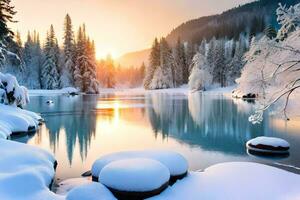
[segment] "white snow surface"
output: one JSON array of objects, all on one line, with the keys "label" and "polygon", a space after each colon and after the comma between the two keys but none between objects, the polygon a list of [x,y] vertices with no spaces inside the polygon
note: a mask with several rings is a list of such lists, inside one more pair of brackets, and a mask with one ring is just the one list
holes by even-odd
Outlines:
[{"label": "white snow surface", "polygon": [[256,145],[263,144],[261,145],[266,145],[274,147],[290,147],[290,144],[285,140],[280,138],[270,137],[260,136],[262,137],[259,137],[252,139],[247,142],[247,147],[248,145],[249,144]]},{"label": "white snow surface", "polygon": [[218,164],[208,168],[203,172],[195,172],[189,173],[187,177],[178,181],[159,195],[148,199],[149,200],[196,200],[200,199],[219,200],[241,200],[239,199],[248,200],[263,200],[267,199],[278,200],[300,200],[300,192],[299,188],[300,182],[300,175],[295,174],[273,167],[257,163],[243,162],[233,162],[231,163],[226,163]]},{"label": "white snow surface", "polygon": [[24,144],[19,143],[11,141],[0,139],[0,150],[1,154],[0,161],[0,195],[1,199],[10,200],[42,200],[55,200],[60,198],[50,191],[48,187],[50,184],[54,176],[54,170],[53,166],[55,161],[55,159],[53,155],[41,149]]},{"label": "white snow surface", "polygon": [[145,192],[154,190],[160,188],[164,184],[169,181],[170,175],[168,168],[158,161],[150,159],[140,158],[136,158],[134,159],[124,159],[117,161],[112,162],[104,167],[101,171],[99,177],[99,181],[106,186],[120,191],[135,192]]},{"label": "white snow surface", "polygon": [[82,178],[73,178],[64,180],[61,182],[57,184],[59,185],[58,188],[56,190],[56,194],[62,195],[66,195],[69,191],[79,186],[81,186],[85,184],[91,183],[91,180],[87,179],[89,178],[84,178],[80,177]]},{"label": "white snow surface", "polygon": [[143,151],[127,151],[114,153],[103,156],[94,162],[94,163],[92,167],[92,175],[96,177],[98,177],[101,171],[105,166],[114,161],[125,159],[136,158],[144,158],[156,160],[160,162],[168,168],[170,172],[171,176],[181,175],[181,174],[185,173],[188,169],[188,163],[186,159],[181,155],[178,153],[172,151],[160,150],[145,150]]},{"label": "white snow surface", "polygon": [[66,197],[66,200],[117,200],[109,190],[104,186],[102,184],[93,182],[93,183],[86,184],[75,188],[70,191]]},{"label": "white snow surface", "polygon": [[43,119],[37,114],[33,112],[21,109],[15,106],[11,106],[0,104],[0,114],[1,112],[0,119],[0,126],[2,131],[0,134],[2,135],[4,134],[8,136],[9,133],[9,135],[13,132],[27,132],[29,126],[34,126],[37,130],[39,121]]}]

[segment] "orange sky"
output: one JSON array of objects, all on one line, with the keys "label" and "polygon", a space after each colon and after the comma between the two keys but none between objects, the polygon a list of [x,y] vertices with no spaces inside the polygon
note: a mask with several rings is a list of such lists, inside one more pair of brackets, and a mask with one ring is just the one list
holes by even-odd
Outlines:
[{"label": "orange sky", "polygon": [[168,33],[175,27],[188,20],[201,16],[219,13],[229,8],[248,2],[250,0],[15,0],[11,2],[15,5],[17,12],[16,18],[19,22],[13,25],[13,30],[18,30],[22,33],[22,38],[25,38],[27,31],[35,29],[40,32],[43,40],[51,22],[54,26],[59,40],[61,41],[62,35],[64,16],[68,13],[70,14],[75,27],[84,22],[86,23],[88,33],[96,41],[97,54],[97,58],[104,57],[110,52],[115,58],[127,52],[139,50],[151,46],[154,37],[164,36]]}]

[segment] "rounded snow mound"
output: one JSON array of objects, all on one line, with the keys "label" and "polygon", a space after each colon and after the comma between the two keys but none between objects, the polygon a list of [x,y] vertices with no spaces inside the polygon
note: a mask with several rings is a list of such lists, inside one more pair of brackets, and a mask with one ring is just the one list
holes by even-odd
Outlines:
[{"label": "rounded snow mound", "polygon": [[279,138],[261,136],[263,137],[259,137],[249,140],[246,144],[248,150],[256,152],[274,154],[284,154],[288,153],[289,147],[290,149],[290,145],[286,140]]},{"label": "rounded snow mound", "polygon": [[167,167],[161,163],[155,160],[142,158],[136,158],[134,159],[125,159],[117,161],[112,162],[104,167],[100,173],[99,178],[101,183],[110,189],[115,195],[119,199],[142,199],[153,196],[159,194],[168,187],[170,177],[170,173]]},{"label": "rounded snow mound", "polygon": [[110,191],[104,186],[102,184],[93,182],[94,183],[91,183],[79,186],[73,189],[67,194],[66,199],[67,200],[116,200],[116,199]]},{"label": "rounded snow mound", "polygon": [[180,179],[186,176],[188,169],[188,163],[186,159],[180,154],[172,151],[160,150],[145,150],[143,151],[128,151],[113,153],[102,157],[95,161],[92,167],[92,172],[93,180],[98,180],[98,177],[103,168],[110,163],[114,161],[125,159],[137,158],[141,158],[152,159],[158,161],[164,165],[168,168],[171,176],[171,178],[170,182],[174,182],[178,179]]}]

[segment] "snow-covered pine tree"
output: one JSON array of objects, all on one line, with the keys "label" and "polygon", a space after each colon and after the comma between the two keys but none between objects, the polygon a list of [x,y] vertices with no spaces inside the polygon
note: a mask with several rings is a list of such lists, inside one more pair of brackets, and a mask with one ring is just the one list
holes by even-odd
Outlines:
[{"label": "snow-covered pine tree", "polygon": [[57,41],[54,30],[53,25],[51,25],[50,30],[47,34],[47,36],[44,48],[44,52],[45,58],[43,64],[41,73],[42,79],[42,88],[47,89],[57,89],[59,86],[59,75],[58,68],[59,59],[58,61],[59,51]]},{"label": "snow-covered pine tree", "polygon": [[207,64],[209,67],[209,71],[212,75],[213,73],[213,71],[215,67],[214,56],[215,52],[214,54],[215,49],[216,39],[214,36],[208,43],[208,46],[206,56]]},{"label": "snow-covered pine tree", "polygon": [[40,79],[41,73],[41,62],[42,52],[39,39],[39,35],[35,30],[33,35],[31,35],[28,31],[27,39],[24,46],[24,61],[25,65],[24,74],[24,81],[27,87],[33,89],[40,89],[41,87],[41,77]]},{"label": "snow-covered pine tree", "polygon": [[73,78],[75,63],[74,59],[75,57],[75,41],[72,23],[71,17],[70,17],[68,13],[65,18],[64,27],[64,35],[63,40],[64,38],[63,49],[63,63],[61,71],[60,81],[61,83],[61,87],[69,87],[74,85],[74,78]]},{"label": "snow-covered pine tree", "polygon": [[150,88],[153,89],[163,89],[170,88],[174,87],[174,73],[175,65],[174,58],[172,54],[172,51],[169,46],[165,38],[160,39],[160,64],[158,68],[155,71],[152,82],[151,81]]},{"label": "snow-covered pine tree", "polygon": [[174,73],[175,85],[173,86],[177,87],[183,84],[184,83],[183,74],[184,76],[184,71],[187,67],[185,55],[185,50],[184,46],[181,41],[180,38],[178,38],[176,46],[174,49],[174,53],[175,65]]},{"label": "snow-covered pine tree", "polygon": [[186,44],[186,66],[183,71],[183,81],[184,83],[188,83],[189,76],[191,68],[192,67],[190,67],[192,63],[194,55],[195,55],[196,51],[194,44],[193,44],[190,42]]},{"label": "snow-covered pine tree", "polygon": [[20,59],[14,54],[9,51],[7,47],[8,45],[8,43],[12,42],[14,34],[9,28],[8,25],[8,23],[13,23],[17,22],[13,20],[13,17],[16,13],[16,11],[14,11],[14,6],[11,5],[11,0],[3,0],[5,1],[0,1],[0,67],[3,67],[6,62],[6,58],[9,56],[13,56],[18,60]]},{"label": "snow-covered pine tree", "polygon": [[96,77],[96,64],[94,58],[96,57],[90,52],[94,52],[94,48],[92,44],[89,41],[86,35],[85,29],[85,25],[83,25],[83,26],[79,28],[77,39],[76,52],[76,58],[74,74],[75,84],[82,92],[91,93],[98,93],[99,91],[99,84]]},{"label": "snow-covered pine tree", "polygon": [[211,85],[212,81],[212,76],[210,72],[209,71],[209,66],[207,65],[206,56],[199,52],[194,56],[191,66],[192,68],[191,73],[189,79],[189,86],[190,90],[195,91],[201,90],[205,90]]},{"label": "snow-covered pine tree", "polygon": [[[230,80],[232,84],[235,83],[235,80],[240,77],[242,68],[243,68],[245,64],[244,59],[244,55],[247,50],[246,39],[242,36],[241,35],[239,41],[236,41],[234,46],[233,44],[233,47],[235,47],[234,51],[234,55],[229,66],[229,73],[228,77],[230,77]],[[251,40],[255,40],[255,37],[254,39]]]},{"label": "snow-covered pine tree", "polygon": [[226,79],[225,72],[226,68],[225,57],[225,47],[224,40],[222,39],[216,41],[214,55],[214,63],[213,78],[213,82],[221,85],[221,87],[224,87],[226,84]]},{"label": "snow-covered pine tree", "polygon": [[143,83],[145,89],[150,89],[150,85],[152,81],[154,74],[154,73],[156,69],[160,64],[160,45],[157,38],[155,38],[155,39],[152,46],[150,55],[149,59],[150,63],[149,64],[146,68],[145,73],[145,77]]}]

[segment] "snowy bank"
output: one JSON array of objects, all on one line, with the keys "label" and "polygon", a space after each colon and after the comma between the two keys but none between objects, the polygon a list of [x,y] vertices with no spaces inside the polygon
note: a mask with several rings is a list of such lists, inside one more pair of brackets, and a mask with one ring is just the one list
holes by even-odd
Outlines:
[{"label": "snowy bank", "polygon": [[1,199],[10,200],[16,200],[20,199],[29,200],[54,200],[59,199],[56,195],[49,190],[49,186],[50,186],[55,173],[54,168],[55,163],[55,159],[53,155],[41,149],[24,144],[19,143],[11,141],[0,139],[0,150],[1,154],[0,161],[0,193]]},{"label": "snowy bank", "polygon": [[81,93],[80,92],[78,89],[71,87],[66,88],[53,90],[37,90],[39,89],[30,90],[28,91],[29,95],[34,96],[43,96],[60,95],[77,94]]},{"label": "snowy bank", "polygon": [[244,162],[234,162],[232,163],[226,163],[218,164],[208,168],[203,172],[192,172],[185,178],[176,182],[173,186],[170,187],[158,196],[150,198],[149,200],[180,200],[184,199],[189,200],[205,199],[216,200],[241,200],[239,199],[248,200],[254,200],[252,199],[261,200],[269,199],[276,200],[298,200],[300,196],[299,184],[300,186],[300,175],[295,174],[276,168],[269,166],[256,163]]}]

